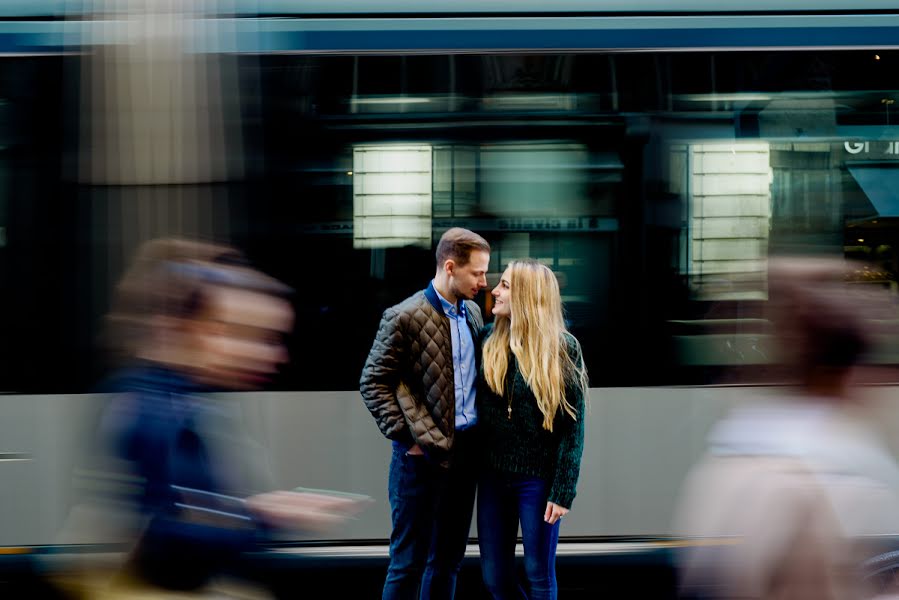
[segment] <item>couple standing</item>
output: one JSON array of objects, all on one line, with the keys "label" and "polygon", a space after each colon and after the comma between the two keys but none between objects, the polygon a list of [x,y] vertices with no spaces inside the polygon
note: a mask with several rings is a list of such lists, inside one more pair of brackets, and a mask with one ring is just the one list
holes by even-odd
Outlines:
[{"label": "couple standing", "polygon": [[[453,598],[457,575],[466,547],[477,489],[478,529],[483,578],[494,598],[556,598],[555,557],[561,519],[572,506],[582,454],[587,377],[578,342],[564,327],[559,288],[553,271],[533,260],[511,261],[493,292],[495,324],[485,327],[474,297],[485,287],[491,248],[485,239],[467,229],[451,228],[441,238],[436,251],[436,275],[427,288],[385,311],[361,377],[361,393],[383,434],[394,442],[388,485],[392,522],[389,568],[383,592],[383,599]],[[528,588],[526,594],[516,580],[515,551],[519,522],[522,530]]]}]

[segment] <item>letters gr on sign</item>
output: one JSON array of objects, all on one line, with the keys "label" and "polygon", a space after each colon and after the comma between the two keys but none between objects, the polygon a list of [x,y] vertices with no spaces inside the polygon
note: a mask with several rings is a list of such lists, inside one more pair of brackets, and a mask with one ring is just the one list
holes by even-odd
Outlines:
[{"label": "letters gr on sign", "polygon": [[843,145],[845,151],[853,155],[866,154],[872,154],[892,155],[899,156],[899,141],[879,142],[858,142],[846,141]]}]

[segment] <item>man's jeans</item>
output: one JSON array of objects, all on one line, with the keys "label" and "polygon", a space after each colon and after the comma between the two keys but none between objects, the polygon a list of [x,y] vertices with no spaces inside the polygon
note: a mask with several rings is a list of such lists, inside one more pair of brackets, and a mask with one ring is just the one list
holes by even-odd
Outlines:
[{"label": "man's jeans", "polygon": [[456,433],[452,462],[449,468],[442,467],[425,456],[410,456],[401,445],[394,444],[389,474],[388,488],[393,528],[390,543],[390,564],[383,591],[383,600],[451,600],[454,595],[457,575],[465,552],[472,517],[478,474],[477,432],[472,431]]},{"label": "man's jeans", "polygon": [[[558,597],[555,570],[555,559],[561,520],[550,526],[544,519],[550,483],[535,477],[499,473],[486,471],[480,480],[478,491],[478,535],[484,584],[496,600],[524,599],[554,600]],[[518,584],[516,574],[515,551],[519,522],[521,526],[525,568],[529,588],[527,596]]]}]

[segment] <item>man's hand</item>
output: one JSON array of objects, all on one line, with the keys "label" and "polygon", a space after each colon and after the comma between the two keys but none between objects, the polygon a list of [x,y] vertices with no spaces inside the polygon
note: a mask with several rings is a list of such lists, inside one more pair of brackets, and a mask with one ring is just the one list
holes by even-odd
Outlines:
[{"label": "man's hand", "polygon": [[414,444],[406,453],[407,455],[414,456],[423,456],[424,452],[418,444]]}]

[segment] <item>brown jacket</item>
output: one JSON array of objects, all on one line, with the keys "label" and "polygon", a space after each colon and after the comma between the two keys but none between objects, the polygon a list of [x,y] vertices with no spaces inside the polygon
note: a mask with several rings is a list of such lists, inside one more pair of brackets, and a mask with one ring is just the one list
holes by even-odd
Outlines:
[{"label": "brown jacket", "polygon": [[[387,437],[410,446],[415,442],[437,459],[444,459],[453,447],[455,411],[455,388],[450,325],[433,287],[429,287],[384,311],[377,334],[361,375],[360,390],[366,406],[374,417],[382,433]],[[473,301],[465,301],[468,324],[480,359],[480,337],[483,321],[479,307]]]}]

